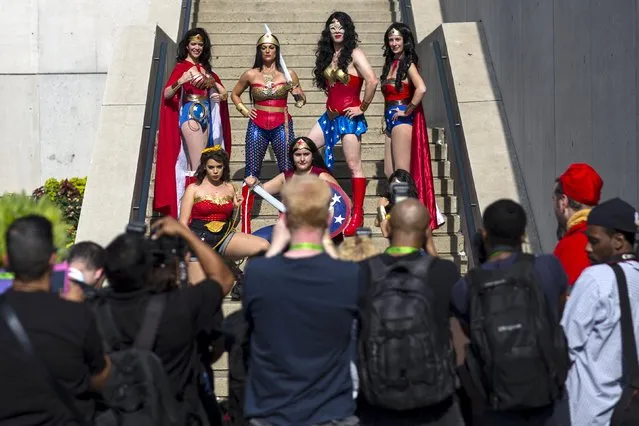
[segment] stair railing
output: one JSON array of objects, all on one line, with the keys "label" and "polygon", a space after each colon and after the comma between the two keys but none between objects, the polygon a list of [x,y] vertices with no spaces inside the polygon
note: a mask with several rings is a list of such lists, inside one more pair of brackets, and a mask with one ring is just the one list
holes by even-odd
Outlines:
[{"label": "stair railing", "polygon": [[462,232],[465,238],[465,251],[468,259],[469,269],[479,265],[478,250],[475,237],[481,223],[481,215],[470,164],[463,128],[458,109],[453,102],[452,90],[449,84],[450,69],[447,62],[447,56],[443,54],[439,41],[433,41],[433,47],[447,119],[447,142],[450,141],[453,156],[451,160],[453,176],[458,197],[458,205],[461,204]]},{"label": "stair railing", "polygon": [[[443,55],[439,41],[433,41],[433,47],[447,119],[447,139],[451,146],[453,157],[451,161],[451,171],[454,178],[456,193],[458,197],[458,206],[461,205],[462,233],[464,237],[464,247],[468,262],[468,267],[472,268],[479,265],[478,249],[475,245],[475,237],[481,223],[481,215],[469,160],[465,138],[458,108],[454,106],[452,92],[449,82],[450,69],[447,65],[447,56]],[[398,0],[401,17],[401,22],[407,25],[414,31],[415,27],[414,17],[410,0]]]},{"label": "stair railing", "polygon": [[145,119],[138,166],[138,171],[133,196],[130,220],[141,222],[145,222],[149,196],[152,170],[153,166],[156,137],[159,125],[160,105],[164,95],[163,91],[165,71],[167,66],[167,41],[158,41],[156,35],[156,44],[151,71],[151,75],[156,76],[150,85],[151,95],[146,104],[147,108],[145,115]]}]

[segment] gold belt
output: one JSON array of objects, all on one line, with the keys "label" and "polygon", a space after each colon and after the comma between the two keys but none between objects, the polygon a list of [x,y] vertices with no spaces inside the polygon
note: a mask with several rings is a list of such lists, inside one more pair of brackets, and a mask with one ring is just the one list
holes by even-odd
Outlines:
[{"label": "gold belt", "polygon": [[344,115],[345,111],[339,112],[341,111],[335,110],[333,110],[329,108],[327,108],[327,113],[329,120],[333,120],[337,117],[341,115]]},{"label": "gold belt", "polygon": [[409,105],[412,99],[410,98],[406,98],[406,99],[390,101],[386,101],[385,104],[385,109],[392,106],[407,105]]},{"label": "gold belt", "polygon": [[206,95],[197,95],[189,94],[184,96],[184,102],[200,102],[205,101],[208,99]]},{"label": "gold belt", "polygon": [[285,107],[264,106],[261,105],[255,105],[254,107],[256,110],[268,112],[273,112],[282,113],[287,111],[287,108]]}]

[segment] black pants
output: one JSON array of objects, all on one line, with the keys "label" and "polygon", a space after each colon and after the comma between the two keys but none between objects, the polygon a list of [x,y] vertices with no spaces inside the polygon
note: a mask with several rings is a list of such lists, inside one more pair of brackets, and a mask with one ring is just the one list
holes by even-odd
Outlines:
[{"label": "black pants", "polygon": [[360,404],[360,409],[359,413],[362,426],[464,426],[464,421],[458,404],[454,397],[451,397],[433,406],[407,411],[396,411],[373,407]]}]

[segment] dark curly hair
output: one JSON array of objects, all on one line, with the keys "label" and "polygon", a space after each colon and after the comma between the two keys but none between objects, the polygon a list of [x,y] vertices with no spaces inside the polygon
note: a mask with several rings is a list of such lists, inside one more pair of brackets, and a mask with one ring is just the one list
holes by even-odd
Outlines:
[{"label": "dark curly hair", "polygon": [[391,203],[393,198],[390,189],[390,185],[395,182],[408,183],[409,187],[408,197],[418,199],[417,187],[413,177],[409,172],[403,169],[396,169],[391,175],[388,179],[388,184],[389,184],[387,192],[385,196]]},{"label": "dark curly hair", "polygon": [[298,137],[289,145],[288,150],[288,156],[290,161],[293,166],[294,164],[294,155],[297,142],[304,141],[309,147],[311,151],[312,155],[312,166],[323,169],[327,173],[332,174],[328,168],[319,150],[313,140],[307,137],[303,136],[302,137]]},{"label": "dark curly hair", "polygon": [[187,47],[189,43],[189,39],[195,35],[201,35],[204,41],[204,45],[200,56],[199,61],[208,73],[212,73],[212,67],[210,63],[212,46],[210,39],[206,31],[202,28],[194,28],[189,30],[179,43],[177,50],[178,54],[176,58],[176,62],[181,62],[186,60],[188,56],[188,52]]},{"label": "dark curly hair", "polygon": [[202,183],[206,176],[206,166],[208,161],[212,159],[223,164],[222,181],[226,182],[230,181],[230,177],[229,156],[222,148],[218,150],[210,151],[205,152],[201,155],[200,162],[197,169],[195,174],[198,185]]},{"label": "dark curly hair", "polygon": [[352,60],[352,52],[358,45],[359,41],[354,24],[350,16],[343,12],[338,11],[331,14],[327,20],[318,42],[315,54],[316,58],[315,66],[313,70],[313,76],[314,85],[325,92],[328,88],[324,75],[324,70],[331,64],[335,50],[331,38],[329,27],[334,19],[338,20],[344,29],[344,43],[338,59],[338,68],[347,73],[347,69]]},{"label": "dark curly hair", "polygon": [[419,65],[419,60],[415,50],[416,47],[413,35],[409,27],[402,23],[394,23],[389,26],[384,35],[384,48],[383,46],[385,61],[381,76],[381,81],[386,80],[395,56],[390,47],[388,39],[391,31],[395,30],[399,31],[403,39],[403,54],[398,67],[395,82],[395,87],[398,92],[402,87],[402,81],[406,79],[411,64]]}]

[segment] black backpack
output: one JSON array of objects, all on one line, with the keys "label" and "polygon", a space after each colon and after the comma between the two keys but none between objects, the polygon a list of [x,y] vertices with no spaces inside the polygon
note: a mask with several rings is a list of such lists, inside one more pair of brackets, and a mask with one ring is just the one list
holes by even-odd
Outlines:
[{"label": "black backpack", "polygon": [[433,258],[425,254],[414,260],[399,258],[390,265],[386,265],[378,256],[364,262],[370,269],[369,286],[363,290],[360,300],[360,332],[358,342],[358,367],[362,393],[369,404],[400,411],[429,406],[442,401],[454,394],[455,384],[452,350],[447,328],[443,330],[433,311],[438,302],[433,291],[429,286],[428,272]]},{"label": "black backpack", "polygon": [[114,321],[109,303],[104,300],[95,307],[97,321],[104,340],[105,348],[112,362],[111,373],[102,392],[103,397],[108,409],[96,417],[96,426],[181,426],[185,424],[183,415],[171,389],[170,383],[161,361],[156,354],[152,352],[159,324],[166,302],[165,294],[151,297],[144,313],[144,318],[133,347],[120,348],[121,338]]},{"label": "black backpack", "polygon": [[510,267],[493,270],[478,268],[469,272],[466,278],[468,284],[470,324],[470,341],[467,347],[466,364],[476,386],[490,408],[497,411],[525,409],[547,406],[560,397],[569,367],[569,361],[566,339],[558,320],[553,314],[544,294],[534,267],[534,256],[518,252],[516,261]]}]

